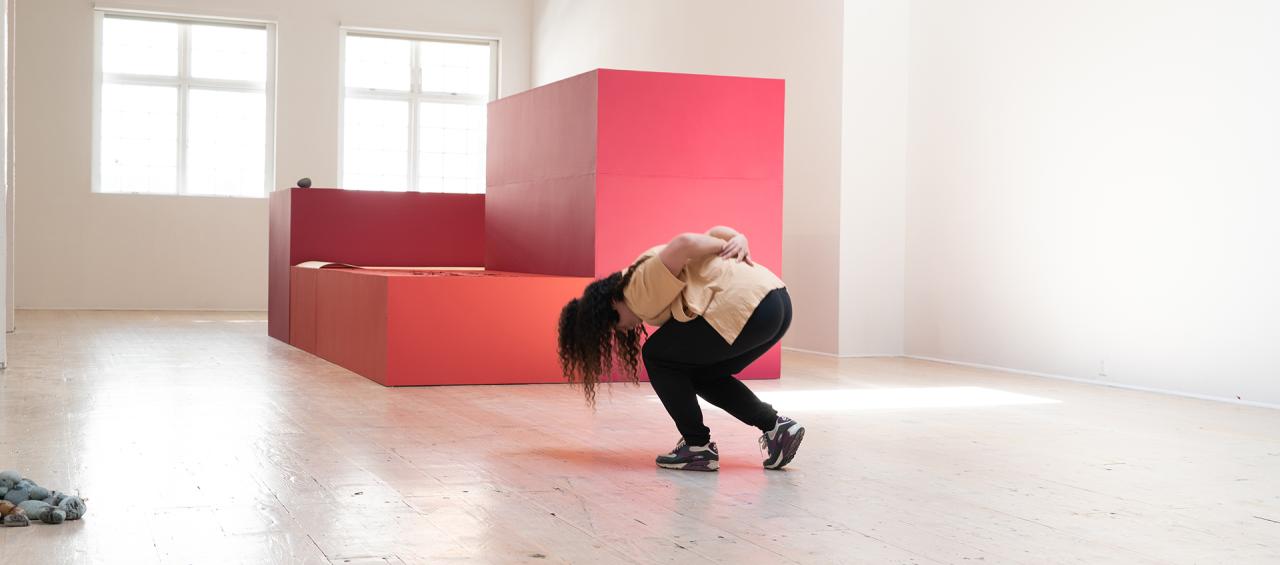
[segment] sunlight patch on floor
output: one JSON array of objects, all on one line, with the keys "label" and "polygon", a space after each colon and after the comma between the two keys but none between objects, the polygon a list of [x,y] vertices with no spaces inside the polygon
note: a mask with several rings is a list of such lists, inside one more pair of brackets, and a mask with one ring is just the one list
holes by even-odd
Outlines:
[{"label": "sunlight patch on floor", "polygon": [[[981,387],[956,387],[883,388],[863,389],[759,391],[757,395],[762,399],[789,413],[805,411],[855,411],[954,408],[974,408],[1023,405],[1056,404],[1058,400]],[[657,396],[650,396],[652,401],[658,402]]]}]

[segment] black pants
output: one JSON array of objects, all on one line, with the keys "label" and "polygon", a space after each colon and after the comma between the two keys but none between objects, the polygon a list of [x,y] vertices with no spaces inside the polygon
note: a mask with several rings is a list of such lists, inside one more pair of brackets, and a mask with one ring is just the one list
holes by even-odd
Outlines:
[{"label": "black pants", "polygon": [[651,384],[685,440],[692,445],[704,445],[710,440],[710,430],[705,426],[697,397],[699,396],[745,423],[767,432],[774,427],[777,413],[772,406],[762,401],[735,376],[779,342],[790,326],[792,315],[791,301],[786,289],[777,289],[768,294],[758,306],[734,343],[730,345],[701,317],[688,322],[668,321],[649,337],[643,348],[643,359]]}]

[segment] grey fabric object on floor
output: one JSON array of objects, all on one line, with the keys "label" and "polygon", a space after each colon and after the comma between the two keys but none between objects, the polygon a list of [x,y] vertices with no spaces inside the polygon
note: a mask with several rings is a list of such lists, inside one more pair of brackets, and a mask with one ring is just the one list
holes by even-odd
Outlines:
[{"label": "grey fabric object on floor", "polygon": [[79,520],[87,511],[87,506],[83,500],[77,496],[65,496],[57,505],[58,508],[64,511],[67,520]]},{"label": "grey fabric object on floor", "polygon": [[[6,506],[17,508],[12,513],[25,514],[26,519],[39,521],[50,524],[58,524],[66,520],[79,520],[87,511],[87,505],[82,498],[42,487],[15,471],[2,471],[0,476],[0,500]],[[11,512],[2,512],[7,516]]]},{"label": "grey fabric object on floor", "polygon": [[4,498],[4,500],[18,504],[22,503],[30,499],[31,490],[24,485],[19,485],[9,489]]},{"label": "grey fabric object on floor", "polygon": [[7,470],[0,472],[0,486],[7,488],[11,488],[22,480],[23,477],[17,471]]},{"label": "grey fabric object on floor", "polygon": [[27,500],[18,506],[31,519],[36,519],[47,524],[61,524],[66,518],[66,511],[48,504],[46,502],[34,500]]},{"label": "grey fabric object on floor", "polygon": [[46,500],[50,497],[50,493],[49,489],[33,484],[30,488],[29,498],[35,500]]},{"label": "grey fabric object on floor", "polygon": [[42,515],[51,511],[54,507],[42,501],[28,500],[18,504],[18,508],[24,512],[30,518],[36,520],[42,520]]},{"label": "grey fabric object on floor", "polygon": [[54,507],[50,507],[52,508],[46,515],[41,517],[42,521],[48,524],[60,524],[66,520],[66,513],[64,510]]}]

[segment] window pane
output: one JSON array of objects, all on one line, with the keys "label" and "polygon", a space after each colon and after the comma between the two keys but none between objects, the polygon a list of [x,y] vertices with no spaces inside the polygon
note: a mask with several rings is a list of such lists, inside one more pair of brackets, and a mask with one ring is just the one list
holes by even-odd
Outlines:
[{"label": "window pane", "polygon": [[483,193],[485,189],[485,155],[486,107],[482,105],[450,104],[445,103],[422,103],[419,107],[419,182],[418,189],[425,192],[456,192]]},{"label": "window pane", "polygon": [[261,92],[240,92],[193,89],[189,93],[188,111],[187,194],[260,197],[266,193],[265,146],[265,95]]},{"label": "window pane", "polygon": [[142,86],[103,84],[101,93],[100,192],[176,193],[177,133],[177,88],[170,87]]},{"label": "window pane", "polygon": [[347,98],[345,102],[343,188],[373,190],[406,190],[408,186],[408,136],[410,130],[408,124],[408,103],[403,101]]},{"label": "window pane", "polygon": [[106,73],[121,73],[176,76],[178,72],[179,46],[179,25],[175,23],[121,18],[103,17],[102,70]]},{"label": "window pane", "polygon": [[347,87],[406,91],[410,90],[411,66],[411,42],[406,40],[353,36],[348,36],[346,41],[345,60],[345,82]]},{"label": "window pane", "polygon": [[490,46],[486,44],[473,44],[424,41],[419,44],[420,53],[421,83],[423,92],[439,92],[488,95],[490,86]]},{"label": "window pane", "polygon": [[191,68],[193,77],[264,82],[267,77],[267,34],[266,29],[211,25],[191,25]]}]

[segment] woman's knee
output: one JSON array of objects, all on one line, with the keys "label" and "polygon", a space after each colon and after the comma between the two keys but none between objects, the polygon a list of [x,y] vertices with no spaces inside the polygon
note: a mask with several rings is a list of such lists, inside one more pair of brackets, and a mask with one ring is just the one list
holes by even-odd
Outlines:
[{"label": "woman's knee", "polygon": [[651,382],[657,382],[661,384],[669,380],[683,377],[684,367],[679,361],[673,357],[671,348],[663,347],[662,341],[649,340],[642,348],[641,355],[645,369]]}]

